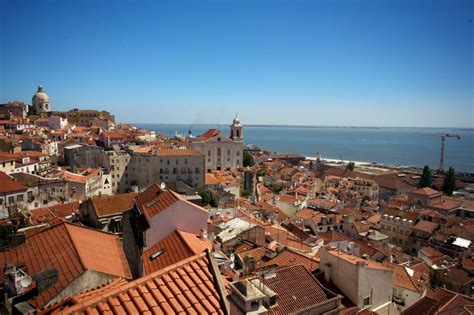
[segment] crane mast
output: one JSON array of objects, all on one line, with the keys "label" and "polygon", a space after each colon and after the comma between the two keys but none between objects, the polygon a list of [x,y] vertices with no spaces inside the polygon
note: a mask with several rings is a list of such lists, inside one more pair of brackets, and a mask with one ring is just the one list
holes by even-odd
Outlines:
[{"label": "crane mast", "polygon": [[440,159],[439,172],[443,173],[444,171],[444,160],[445,142],[445,138],[448,137],[460,139],[461,138],[459,135],[449,134],[442,133],[440,136],[441,144],[440,155]]}]

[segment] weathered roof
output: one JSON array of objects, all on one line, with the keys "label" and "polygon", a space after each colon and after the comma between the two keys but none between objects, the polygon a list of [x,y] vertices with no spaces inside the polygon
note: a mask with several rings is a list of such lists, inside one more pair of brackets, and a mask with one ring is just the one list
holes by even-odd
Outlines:
[{"label": "weathered roof", "polygon": [[[200,238],[199,236],[182,231],[176,230],[152,247],[144,252],[143,252],[142,257],[143,265],[145,274],[149,274],[166,267],[174,264],[182,260],[203,252],[207,248],[211,248],[212,244],[209,240]],[[149,257],[161,250],[165,251],[162,254],[153,260]]]},{"label": "weathered roof", "polygon": [[421,188],[414,190],[410,191],[410,194],[414,194],[418,195],[429,196],[429,197],[434,196],[441,195],[441,192],[438,191],[428,187],[424,187],[426,188]]},{"label": "weathered roof", "polygon": [[156,184],[154,184],[141,193],[136,196],[136,203],[140,210],[144,213],[147,218],[151,218],[161,212],[175,203],[181,201],[190,205],[194,208],[199,211],[203,211],[208,214],[208,211],[203,208],[188,201],[184,197],[177,193],[171,190],[163,190]]},{"label": "weathered roof", "polygon": [[313,272],[319,268],[319,262],[313,258],[290,249],[285,249],[279,253],[273,258],[267,261],[262,262],[260,266],[263,267],[272,266],[285,267],[297,265],[302,265],[309,271]]},{"label": "weathered roof", "polygon": [[166,156],[170,157],[177,156],[203,156],[203,154],[199,152],[193,150],[187,149],[160,149],[156,151],[156,155],[159,156]]},{"label": "weathered roof", "polygon": [[297,265],[279,269],[275,271],[276,275],[275,277],[263,278],[263,283],[276,293],[278,294],[278,306],[269,309],[269,314],[288,314],[297,312],[317,304],[322,303],[333,297],[334,296],[329,296],[317,279],[313,277],[309,271],[303,265]]},{"label": "weathered roof", "polygon": [[10,176],[3,172],[0,172],[0,193],[3,194],[13,193],[22,191],[26,191],[28,188],[22,184],[14,181]]},{"label": "weathered roof", "polygon": [[439,224],[433,222],[422,220],[420,220],[414,227],[413,225],[413,229],[416,229],[425,232],[432,234],[439,226]]},{"label": "weathered roof", "polygon": [[91,201],[98,217],[111,216],[109,215],[120,214],[124,212],[133,208],[134,204],[135,197],[137,196],[137,193],[132,192],[130,193],[121,194],[110,196],[104,195],[91,198]]},{"label": "weathered roof", "polygon": [[125,314],[141,314],[146,313],[169,314],[183,313],[196,314],[223,314],[220,295],[214,284],[215,278],[211,270],[209,258],[204,254],[196,255],[153,273],[149,275],[94,296],[89,299],[80,301],[76,304],[62,309],[61,314],[75,314],[79,313],[100,314],[110,313]]},{"label": "weathered roof", "polygon": [[[115,235],[67,223],[61,223],[27,238],[26,242],[4,251],[0,252],[0,266],[4,266],[7,262],[19,265],[25,265],[29,275],[52,268],[58,269],[59,279],[55,285],[41,293],[35,298],[31,300],[31,304],[39,308],[43,306],[79,276],[88,269],[106,274],[128,279],[132,278],[120,241]],[[3,282],[3,268],[0,268],[1,278]]]}]

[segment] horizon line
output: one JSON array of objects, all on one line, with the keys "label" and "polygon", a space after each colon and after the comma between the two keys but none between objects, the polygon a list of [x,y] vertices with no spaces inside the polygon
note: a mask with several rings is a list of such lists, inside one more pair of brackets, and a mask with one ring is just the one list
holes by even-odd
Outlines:
[{"label": "horizon line", "polygon": [[[446,126],[376,126],[362,125],[358,126],[354,125],[314,125],[282,124],[243,124],[244,127],[283,127],[296,128],[300,127],[309,128],[374,128],[412,128],[435,129],[466,129],[474,131],[474,127],[468,127],[460,126],[462,127]],[[224,123],[171,123],[149,122],[120,122],[124,124],[141,125],[188,125],[207,126],[211,125],[226,126],[232,125],[228,123],[222,124]]]}]

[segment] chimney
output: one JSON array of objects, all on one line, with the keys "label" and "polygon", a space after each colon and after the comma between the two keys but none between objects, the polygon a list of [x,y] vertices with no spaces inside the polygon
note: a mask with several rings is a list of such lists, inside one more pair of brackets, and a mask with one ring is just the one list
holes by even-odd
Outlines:
[{"label": "chimney", "polygon": [[9,298],[24,294],[32,283],[32,278],[25,272],[21,269],[17,268],[14,264],[7,264],[4,270],[4,281],[5,285],[4,289],[7,294]]},{"label": "chimney", "polygon": [[244,264],[243,275],[249,275],[253,273],[256,269],[256,262],[253,256],[247,255],[246,255],[243,260],[244,260]]},{"label": "chimney", "polygon": [[230,297],[234,305],[243,313],[267,314],[268,309],[276,304],[278,295],[264,284],[262,279],[258,278],[254,278],[252,279],[247,279],[236,282],[230,284],[231,290]]}]

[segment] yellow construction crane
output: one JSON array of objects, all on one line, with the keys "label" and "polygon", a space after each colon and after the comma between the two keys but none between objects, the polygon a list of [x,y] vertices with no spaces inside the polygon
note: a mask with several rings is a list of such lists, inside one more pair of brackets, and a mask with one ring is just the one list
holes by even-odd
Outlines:
[{"label": "yellow construction crane", "polygon": [[440,160],[439,172],[444,172],[444,160],[445,142],[445,138],[448,137],[460,139],[462,138],[459,135],[442,133],[440,136],[441,143]]}]

